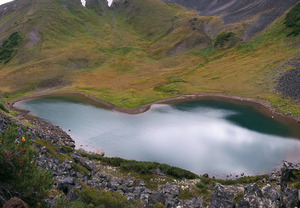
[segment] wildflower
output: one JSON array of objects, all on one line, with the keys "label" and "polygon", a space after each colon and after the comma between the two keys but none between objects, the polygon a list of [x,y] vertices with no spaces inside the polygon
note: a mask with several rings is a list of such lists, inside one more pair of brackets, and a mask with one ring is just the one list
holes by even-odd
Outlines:
[{"label": "wildflower", "polygon": [[38,202],[37,205],[39,208],[41,206],[40,202]]},{"label": "wildflower", "polygon": [[26,141],[24,136],[23,138],[22,136],[22,142],[25,142]]},{"label": "wildflower", "polygon": [[23,161],[24,160],[20,159],[20,163],[23,163]]}]

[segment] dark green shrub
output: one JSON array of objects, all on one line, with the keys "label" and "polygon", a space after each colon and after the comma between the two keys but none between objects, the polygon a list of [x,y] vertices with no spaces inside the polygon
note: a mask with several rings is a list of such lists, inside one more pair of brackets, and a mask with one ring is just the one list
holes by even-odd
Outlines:
[{"label": "dark green shrub", "polygon": [[9,113],[9,112],[1,102],[0,103],[0,110],[1,108],[4,112]]},{"label": "dark green shrub", "polygon": [[193,179],[200,177],[199,176],[189,171],[176,167],[164,164],[162,164],[155,162],[147,162],[131,160],[128,160],[116,157],[114,158],[110,158],[97,155],[89,154],[81,152],[78,152],[82,155],[89,158],[90,159],[95,159],[103,162],[110,165],[121,168],[128,171],[132,171],[143,174],[151,174],[157,170],[158,168],[166,174],[172,176],[176,178],[180,178]]},{"label": "dark green shrub", "polygon": [[197,183],[196,186],[200,189],[207,189],[207,186],[203,183]]},{"label": "dark green shrub", "polygon": [[287,26],[286,27],[293,29],[292,30],[287,36],[295,35],[293,36],[295,36],[299,34],[300,32],[300,3],[298,3],[294,8],[289,11],[285,18],[285,22],[283,23]]},{"label": "dark green shrub", "polygon": [[17,46],[18,46],[21,39],[21,37],[19,34],[19,32],[15,32],[10,35],[10,36],[7,40],[3,41],[2,45],[0,48],[0,63],[4,62],[4,64],[8,63],[13,57],[16,54],[17,50]]},{"label": "dark green shrub", "polygon": [[296,189],[300,189],[300,182],[298,180],[294,185],[294,186]]},{"label": "dark green shrub", "polygon": [[35,207],[38,203],[42,203],[42,199],[47,196],[49,191],[52,187],[52,176],[50,172],[45,170],[39,170],[37,164],[33,158],[35,151],[32,146],[30,137],[25,136],[23,137],[18,137],[17,127],[9,127],[9,129],[5,132],[0,135],[0,179],[0,183],[7,185],[12,192],[22,199],[31,206]]},{"label": "dark green shrub", "polygon": [[214,46],[215,47],[219,46],[222,47],[224,46],[225,42],[227,42],[229,39],[231,37],[235,34],[231,32],[227,32],[229,33],[222,33],[218,35],[215,41]]}]

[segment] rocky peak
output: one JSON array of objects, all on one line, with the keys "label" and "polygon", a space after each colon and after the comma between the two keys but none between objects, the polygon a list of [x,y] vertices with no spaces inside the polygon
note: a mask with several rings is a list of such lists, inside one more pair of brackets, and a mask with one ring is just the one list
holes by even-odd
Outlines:
[{"label": "rocky peak", "polygon": [[87,8],[91,10],[96,12],[97,14],[102,15],[109,9],[109,8],[108,4],[106,0],[86,0],[86,8]]}]

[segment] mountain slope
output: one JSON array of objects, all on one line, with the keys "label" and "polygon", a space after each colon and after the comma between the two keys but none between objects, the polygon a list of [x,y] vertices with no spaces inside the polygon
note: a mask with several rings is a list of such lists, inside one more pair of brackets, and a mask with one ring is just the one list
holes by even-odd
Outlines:
[{"label": "mountain slope", "polygon": [[[260,97],[285,112],[296,115],[300,113],[299,104],[284,98],[274,92],[274,83],[268,75],[299,53],[299,36],[287,36],[293,30],[284,25],[285,13],[267,26],[261,19],[264,14],[274,11],[281,6],[279,14],[285,11],[296,2],[292,0],[289,4],[280,1],[273,4],[266,0],[257,5],[265,5],[264,11],[255,6],[244,21],[239,12],[231,12],[251,7],[244,1],[237,5],[228,3],[236,1],[215,1],[214,5],[205,0],[201,6],[203,14],[193,10],[189,10],[174,3],[167,3],[157,0],[116,0],[111,7],[107,7],[104,0],[87,0],[86,8],[82,6],[79,0],[16,0],[0,7],[0,38],[2,42],[15,32],[19,32],[21,38],[16,55],[6,64],[0,64],[0,88],[2,95],[19,96],[25,93],[33,93],[51,89],[79,90],[99,99],[124,107],[135,107],[158,99],[175,96],[179,94],[191,94],[212,92],[231,94],[250,97]],[[257,23],[264,25],[261,33],[261,27],[252,34],[248,29]],[[226,21],[230,16],[239,17],[242,21]],[[279,72],[284,73],[285,68]]]},{"label": "mountain slope", "polygon": [[281,0],[276,1],[270,0],[255,0],[251,1],[245,0],[213,0],[215,1],[207,0],[164,0],[165,2],[169,2],[176,3],[190,9],[194,9],[200,12],[199,14],[204,16],[208,16],[223,15],[224,24],[229,24],[238,22],[243,21],[251,20],[247,27],[243,36],[244,41],[250,38],[255,34],[261,31],[282,15],[289,9],[296,4],[300,0],[289,0],[291,1]]}]

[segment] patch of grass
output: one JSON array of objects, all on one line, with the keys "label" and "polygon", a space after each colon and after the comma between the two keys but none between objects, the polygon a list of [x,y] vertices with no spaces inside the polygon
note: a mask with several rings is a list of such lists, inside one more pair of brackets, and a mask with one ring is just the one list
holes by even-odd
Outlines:
[{"label": "patch of grass", "polygon": [[300,182],[298,181],[296,182],[295,182],[294,186],[296,189],[300,189]]},{"label": "patch of grass", "polygon": [[243,184],[248,184],[257,182],[263,179],[264,178],[268,178],[268,176],[266,173],[265,175],[249,176],[242,177],[234,180],[230,179],[222,180],[224,179],[215,179],[215,181],[220,183],[224,185],[228,185]]},{"label": "patch of grass", "polygon": [[246,44],[241,44],[237,46],[237,50],[243,53],[248,53],[253,51],[254,49],[254,45],[252,44],[248,44],[244,43]]},{"label": "patch of grass", "polygon": [[165,173],[165,174],[178,178],[194,179],[199,177],[199,176],[191,172],[177,167],[171,166],[165,164],[161,164],[156,162],[147,162],[131,160],[128,160],[116,157],[112,158],[104,157],[97,155],[84,153],[82,152],[78,152],[82,155],[89,158],[90,159],[94,159],[116,167],[119,167],[124,170],[129,171],[133,171],[142,174],[151,174],[157,170],[158,169],[159,169]]},{"label": "patch of grass", "polygon": [[241,192],[240,191],[237,195],[237,196],[234,200],[235,203],[237,203],[243,198],[244,194]]},{"label": "patch of grass", "polygon": [[0,63],[4,62],[4,64],[8,63],[13,57],[16,54],[17,50],[17,46],[18,46],[21,39],[19,32],[13,32],[9,37],[9,38],[4,41],[3,42],[1,47],[0,48]]},{"label": "patch of grass", "polygon": [[300,3],[297,4],[297,5],[288,12],[285,18],[284,24],[289,28],[292,30],[287,36],[297,36],[300,32]]},{"label": "patch of grass", "polygon": [[88,204],[93,207],[103,207],[118,208],[122,207],[123,208],[136,208],[143,207],[142,203],[140,201],[134,200],[128,200],[117,192],[112,192],[104,190],[99,190],[93,187],[88,187],[81,190],[76,191],[81,200],[87,204]]},{"label": "patch of grass", "polygon": [[9,112],[1,102],[0,103],[0,109],[7,113],[9,113]]},{"label": "patch of grass", "polygon": [[215,41],[214,43],[214,47],[221,46],[219,47],[224,47],[224,44],[228,41],[229,41],[230,38],[234,36],[234,33],[233,32],[229,32],[227,33],[223,32],[217,36]]}]

